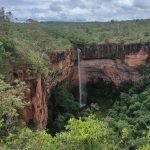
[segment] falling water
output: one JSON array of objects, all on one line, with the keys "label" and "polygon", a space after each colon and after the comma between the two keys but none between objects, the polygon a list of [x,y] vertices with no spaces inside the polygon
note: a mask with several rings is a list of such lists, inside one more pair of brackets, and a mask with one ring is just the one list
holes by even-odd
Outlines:
[{"label": "falling water", "polygon": [[81,68],[81,62],[80,64],[81,60],[81,50],[79,49],[77,49],[78,57],[78,68],[79,82],[79,93],[80,107],[84,107],[86,104],[86,98],[87,94],[86,89],[86,76],[84,72],[83,68]]}]

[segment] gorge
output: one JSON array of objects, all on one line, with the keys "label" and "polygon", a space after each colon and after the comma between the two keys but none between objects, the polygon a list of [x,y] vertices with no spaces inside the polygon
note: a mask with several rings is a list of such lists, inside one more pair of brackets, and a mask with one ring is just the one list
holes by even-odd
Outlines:
[{"label": "gorge", "polygon": [[[143,77],[137,70],[138,67],[145,65],[148,58],[148,50],[150,47],[150,43],[149,42],[145,43],[138,43],[126,45],[122,46],[117,44],[99,45],[90,47],[83,47],[85,48],[80,47],[81,51],[81,67],[84,68],[87,79],[87,84],[95,84],[102,79],[105,83],[111,83],[116,86],[121,86],[123,82],[130,81],[134,81],[139,80]],[[48,116],[48,104],[51,99],[51,91],[53,87],[65,80],[69,77],[69,88],[78,87],[79,80],[78,76],[77,57],[77,52],[75,47],[73,50],[68,50],[67,52],[53,53],[49,53],[49,57],[54,71],[50,76],[45,77],[41,74],[37,74],[31,77],[27,68],[22,69],[22,66],[15,68],[11,78],[16,78],[24,80],[26,84],[26,90],[25,94],[30,104],[23,109],[20,116],[20,120],[27,123],[31,122],[35,122],[35,126],[38,128],[45,128],[47,124]]]}]

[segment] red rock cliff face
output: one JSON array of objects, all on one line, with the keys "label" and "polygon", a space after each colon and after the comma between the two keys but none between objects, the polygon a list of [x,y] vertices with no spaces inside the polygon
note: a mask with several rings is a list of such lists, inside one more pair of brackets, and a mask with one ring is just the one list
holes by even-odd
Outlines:
[{"label": "red rock cliff face", "polygon": [[36,90],[35,91],[35,95],[32,99],[32,106],[34,109],[34,118],[36,121],[38,126],[37,127],[39,128],[43,128],[43,125],[46,124],[46,121],[48,117],[48,113],[47,108],[45,96],[43,93],[42,85],[41,80],[41,76],[39,76],[37,80]]},{"label": "red rock cliff face", "polygon": [[45,96],[43,93],[42,80],[41,76],[40,74],[34,82],[32,82],[26,81],[26,86],[27,86],[25,94],[26,98],[27,99],[29,104],[23,109],[21,113],[20,118],[23,122],[25,122],[29,124],[33,123],[33,125],[37,126],[39,128],[43,128],[43,125],[46,124],[47,116],[48,118],[47,106]]},{"label": "red rock cliff face", "polygon": [[[51,69],[53,70],[53,73],[49,76],[47,78],[43,78],[41,75],[37,75],[37,77],[33,77],[32,79],[19,76],[21,78],[25,80],[26,84],[26,90],[25,94],[26,98],[29,103],[22,111],[20,115],[20,120],[25,123],[28,124],[34,124],[32,125],[38,128],[45,128],[47,123],[48,116],[48,112],[47,101],[49,96],[50,98],[50,92],[52,87],[53,87],[60,82],[61,82],[67,78],[72,71],[73,62],[72,64],[70,53],[51,53],[49,56],[52,63]],[[17,69],[14,73],[18,76],[19,73]],[[24,70],[22,74],[23,75],[28,73]]]},{"label": "red rock cliff face", "polygon": [[[139,72],[123,63],[119,60],[103,59],[99,60],[95,59],[97,60],[90,60],[82,61],[81,64],[83,78],[86,78],[87,83],[95,83],[99,80],[102,79],[106,82],[111,82],[117,86],[122,85],[120,84],[126,81],[135,81],[141,79],[142,77],[139,73]],[[78,86],[78,71],[76,66],[74,69],[73,79],[72,80],[72,84]]]},{"label": "red rock cliff face", "polygon": [[125,55],[125,59],[124,60],[125,64],[126,64],[131,67],[136,67],[142,65],[144,65],[145,64],[148,57],[148,54],[143,47],[142,47],[138,53],[127,55]]},{"label": "red rock cliff face", "polygon": [[[96,82],[100,79],[102,79],[107,82],[112,82],[117,86],[126,81],[133,81],[141,79],[142,77],[136,69],[138,67],[145,64],[147,60],[148,56],[148,49],[150,49],[150,43],[144,43],[146,44],[141,44],[121,45],[116,45],[112,44],[106,45],[100,45],[87,48],[82,48],[81,51],[82,59],[81,64],[82,72],[83,76],[87,78],[87,82],[92,82],[92,83]],[[78,85],[78,71],[76,66],[74,69],[73,81],[72,81],[74,85]]]}]

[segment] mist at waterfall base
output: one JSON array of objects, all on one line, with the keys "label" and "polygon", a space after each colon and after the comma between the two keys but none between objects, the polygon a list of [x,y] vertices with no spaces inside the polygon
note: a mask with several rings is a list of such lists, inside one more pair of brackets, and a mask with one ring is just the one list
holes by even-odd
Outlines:
[{"label": "mist at waterfall base", "polygon": [[77,49],[78,59],[78,69],[79,83],[79,96],[80,106],[81,108],[85,106],[86,106],[87,100],[86,101],[87,96],[86,81],[86,74],[84,69],[82,68],[81,63],[81,50],[79,49]]}]

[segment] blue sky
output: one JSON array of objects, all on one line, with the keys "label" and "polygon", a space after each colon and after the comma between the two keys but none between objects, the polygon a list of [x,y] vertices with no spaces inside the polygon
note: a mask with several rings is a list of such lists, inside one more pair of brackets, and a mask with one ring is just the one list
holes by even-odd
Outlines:
[{"label": "blue sky", "polygon": [[24,21],[29,18],[35,19],[41,21],[98,21],[119,20],[125,20],[146,18],[150,18],[150,0],[0,0],[0,4],[1,8],[3,6],[8,11],[12,11],[14,17],[19,19],[17,20],[22,21]]}]

